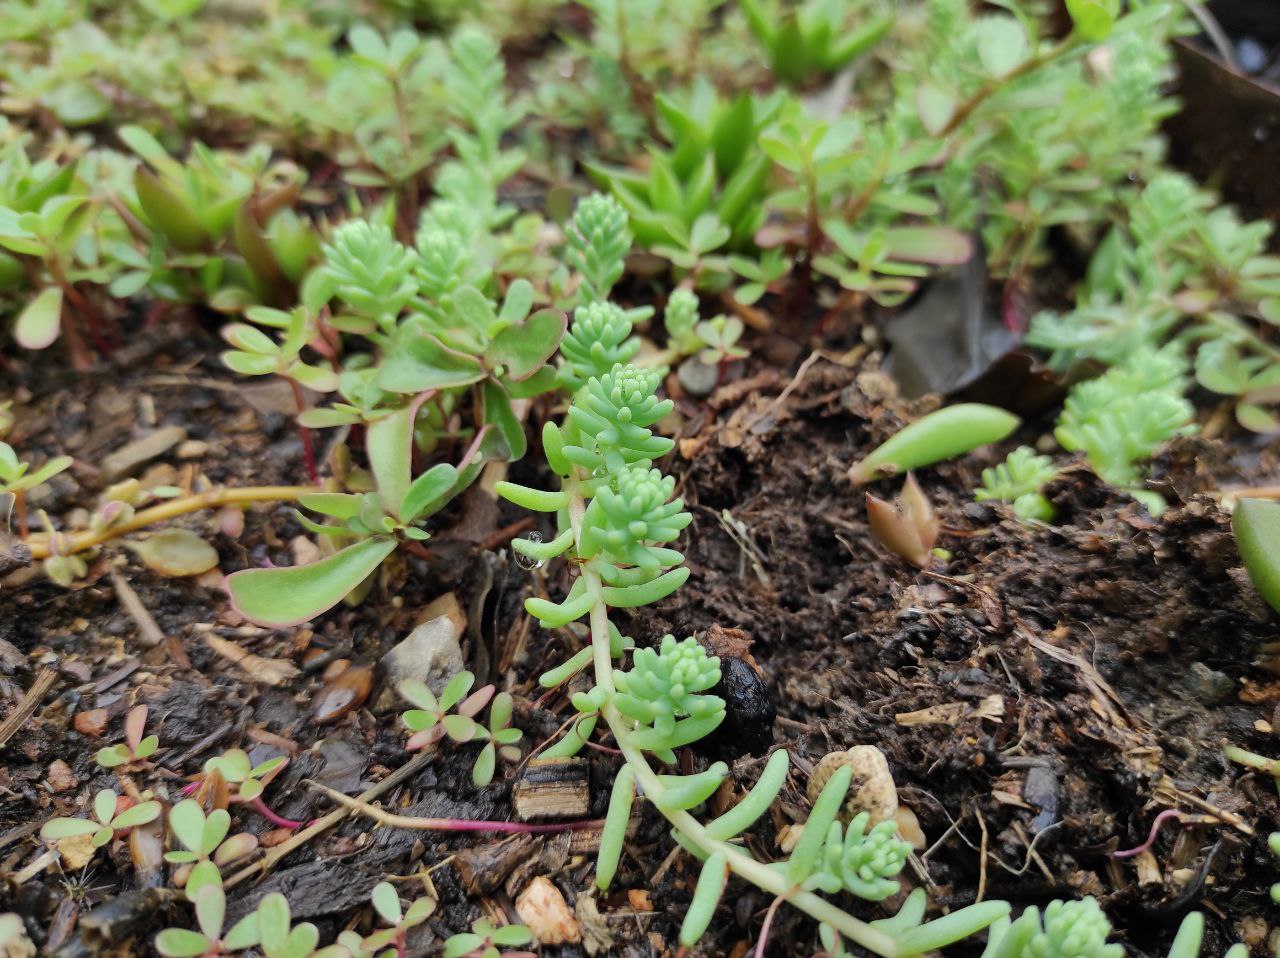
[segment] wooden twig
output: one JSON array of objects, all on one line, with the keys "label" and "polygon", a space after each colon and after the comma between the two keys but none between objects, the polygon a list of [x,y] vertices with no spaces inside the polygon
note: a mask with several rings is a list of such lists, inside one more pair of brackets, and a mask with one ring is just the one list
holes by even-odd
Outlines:
[{"label": "wooden twig", "polygon": [[165,634],[135,591],[118,571],[112,569],[111,576],[112,584],[120,604],[138,627],[140,643],[148,648],[153,648],[165,640]]},{"label": "wooden twig", "polygon": [[4,745],[26,722],[34,712],[45,695],[57,680],[57,669],[52,666],[45,666],[37,675],[31,686],[9,716],[0,725],[0,746]]},{"label": "wooden twig", "polygon": [[[337,824],[352,813],[352,809],[343,806],[318,819],[286,841],[273,848],[262,859],[247,866],[228,878],[224,883],[225,888],[231,888],[250,878],[268,871],[283,858],[321,833]],[[416,756],[380,782],[367,789],[358,797],[357,801],[368,801],[381,795],[413,776],[428,764],[435,749],[429,749]]]},{"label": "wooden twig", "polygon": [[304,784],[338,802],[351,811],[365,816],[382,825],[408,830],[486,832],[515,834],[520,833],[556,833],[575,830],[595,829],[602,826],[604,820],[583,820],[551,824],[532,824],[517,822],[405,816],[387,812],[361,799],[353,799],[335,790],[310,780],[304,780]]}]

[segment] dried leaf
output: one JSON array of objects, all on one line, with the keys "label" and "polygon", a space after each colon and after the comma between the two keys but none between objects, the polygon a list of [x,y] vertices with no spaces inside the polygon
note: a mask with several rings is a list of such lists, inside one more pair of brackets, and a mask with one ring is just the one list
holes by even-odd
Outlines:
[{"label": "dried leaf", "polygon": [[298,676],[300,672],[292,663],[286,660],[262,657],[248,652],[235,643],[212,634],[205,634],[205,643],[215,652],[238,666],[250,676],[253,680],[274,686],[278,686]]}]

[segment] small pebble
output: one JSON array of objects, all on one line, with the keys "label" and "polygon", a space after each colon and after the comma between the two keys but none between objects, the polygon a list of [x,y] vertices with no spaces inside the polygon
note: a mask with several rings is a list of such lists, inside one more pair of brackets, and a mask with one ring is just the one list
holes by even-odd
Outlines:
[{"label": "small pebble", "polygon": [[325,686],[316,696],[313,703],[313,721],[318,724],[334,721],[344,717],[362,705],[369,696],[372,686],[372,670],[367,666],[352,666],[344,670]]},{"label": "small pebble", "polygon": [[884,755],[876,746],[860,745],[843,752],[833,752],[823,757],[815,767],[808,784],[807,795],[812,804],[837,768],[847,765],[852,767],[853,773],[842,816],[846,821],[863,811],[868,812],[871,826],[895,819],[898,808],[897,790]]},{"label": "small pebble", "polygon": [[544,945],[576,944],[581,941],[581,928],[574,913],[568,906],[560,890],[546,876],[537,876],[516,899],[515,909],[522,922],[528,927],[538,941]]},{"label": "small pebble", "polygon": [[177,447],[176,454],[179,459],[187,460],[200,458],[206,455],[209,450],[209,444],[200,440],[188,440],[183,442]]},{"label": "small pebble", "polygon": [[46,774],[47,783],[52,791],[56,793],[69,791],[78,787],[80,783],[66,763],[59,759],[51,763]]},{"label": "small pebble", "polygon": [[74,728],[81,734],[96,737],[102,736],[108,723],[108,711],[103,707],[76,713],[74,720]]}]

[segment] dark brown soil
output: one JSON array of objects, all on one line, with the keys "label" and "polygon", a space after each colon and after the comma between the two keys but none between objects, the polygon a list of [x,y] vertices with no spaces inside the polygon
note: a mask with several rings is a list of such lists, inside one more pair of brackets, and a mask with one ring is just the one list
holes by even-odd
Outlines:
[{"label": "dark brown soil", "polygon": [[[723,387],[709,402],[681,400],[682,439],[670,463],[695,519],[682,544],[694,575],[676,596],[622,624],[641,643],[718,626],[745,631],[778,707],[773,741],[791,750],[796,767],[780,813],[752,839],[758,855],[778,855],[774,829],[803,814],[805,774],[826,751],[873,743],[887,753],[903,800],[916,813],[930,846],[904,884],[926,883],[938,907],[1004,897],[1019,905],[1096,894],[1134,953],[1161,955],[1186,911],[1207,912],[1210,955],[1244,935],[1261,954],[1274,912],[1266,892],[1277,872],[1264,838],[1280,819],[1273,783],[1226,763],[1225,743],[1280,754],[1271,725],[1280,690],[1257,650],[1276,636],[1276,618],[1249,589],[1213,489],[1275,475],[1277,448],[1246,439],[1182,441],[1155,468],[1174,507],[1158,522],[1078,468],[1054,485],[1057,524],[1033,529],[969,497],[995,450],[920,475],[947,528],[949,559],[922,573],[883,553],[866,526],[862,492],[844,479],[848,465],[928,403],[900,404],[872,362],[816,358],[784,396],[800,364]],[[523,515],[478,499],[479,491],[449,515],[426,560],[406,557],[374,600],[324,616],[312,630],[242,631],[213,578],[163,580],[118,546],[103,551],[85,584],[66,592],[42,581],[0,592],[0,637],[28,657],[24,666],[0,660],[0,716],[30,687],[36,666],[58,660],[59,679],[30,720],[0,751],[0,874],[12,874],[38,854],[33,828],[52,815],[76,813],[95,790],[117,785],[91,758],[102,743],[72,730],[75,712],[105,707],[113,717],[105,741],[118,740],[122,713],[144,701],[161,736],[160,771],[143,783],[172,798],[209,755],[239,744],[257,760],[285,752],[293,759],[268,794],[280,814],[306,820],[331,807],[301,783],[310,777],[350,794],[407,761],[396,717],[362,708],[331,725],[311,721],[319,668],[277,687],[259,683],[209,649],[202,636],[212,631],[261,656],[299,661],[307,648],[373,664],[432,598],[454,590],[469,614],[468,664],[516,694],[527,745],[554,730],[568,710],[563,700],[539,700],[538,671],[563,656],[568,638],[529,627],[519,603],[533,588],[562,589],[564,572],[555,563],[536,574],[473,544]],[[187,462],[167,457],[178,482],[189,465],[218,483],[304,482],[297,437],[286,414],[254,410],[241,381],[219,367],[213,337],[183,327],[143,338],[132,354],[93,374],[57,381],[39,365],[18,378],[29,393],[13,443],[28,451],[71,453],[81,462],[41,505],[58,522],[92,503],[101,456],[156,425],[179,424],[209,449]],[[368,890],[386,876],[401,876],[404,896],[432,886],[442,906],[409,944],[410,954],[439,954],[440,941],[486,912],[513,915],[511,894],[533,875],[548,874],[573,906],[593,890],[591,856],[572,855],[559,835],[520,840],[516,878],[467,891],[450,856],[497,842],[377,828],[353,819],[283,861],[264,881],[231,892],[232,916],[277,890],[328,939],[344,928],[369,929]],[[50,870],[0,890],[0,909],[20,912],[40,945],[57,954],[146,953],[155,931],[184,914],[138,884],[124,848],[112,849],[81,875]],[[578,913],[602,954],[670,954],[695,873],[650,813],[629,843],[613,893]],[[510,819],[509,778],[476,790],[466,747],[447,752],[383,803],[405,814]],[[286,507],[251,512],[241,538],[214,537],[224,573],[264,560],[290,562],[288,542],[302,531]],[[726,896],[703,953],[741,956],[754,940],[769,900],[738,884]],[[105,573],[115,559],[170,641],[147,650]],[[783,908],[772,933],[769,954],[812,954],[812,924]],[[1115,860],[1109,853],[1139,844],[1165,807],[1204,817],[1191,826],[1168,822],[1148,859]],[[592,752],[594,813],[602,813],[615,759]],[[65,761],[79,785],[53,793],[48,772],[52,762]],[[749,785],[761,757],[743,756],[734,770]],[[533,454],[512,473],[537,482]],[[242,821],[268,838],[269,824],[249,813]],[[181,523],[208,532],[209,516],[197,514]]]}]

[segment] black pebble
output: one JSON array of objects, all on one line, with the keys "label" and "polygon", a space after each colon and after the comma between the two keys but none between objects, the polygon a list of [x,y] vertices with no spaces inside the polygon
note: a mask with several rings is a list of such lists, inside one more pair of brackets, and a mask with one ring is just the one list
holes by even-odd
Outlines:
[{"label": "black pebble", "polygon": [[709,693],[723,697],[726,703],[726,717],[719,727],[710,735],[694,744],[694,750],[708,757],[728,761],[747,754],[756,755],[765,753],[773,743],[773,726],[776,715],[776,709],[767,687],[756,671],[742,659],[721,655],[721,680]]}]

